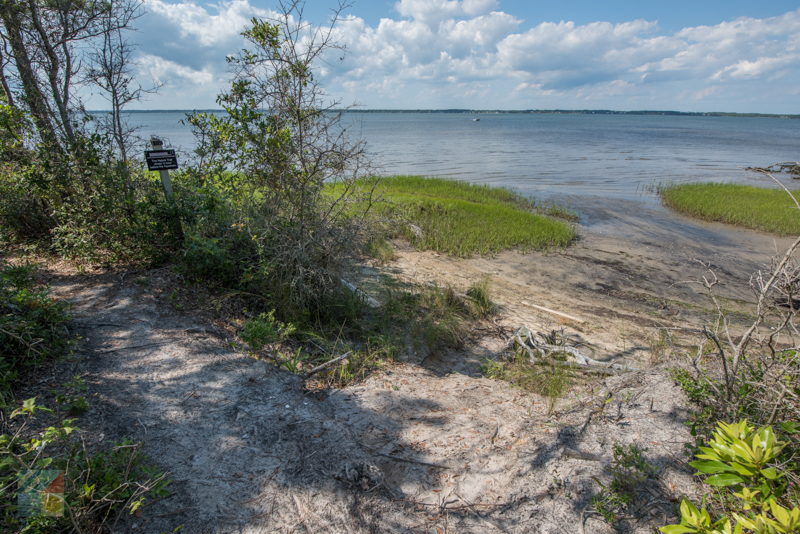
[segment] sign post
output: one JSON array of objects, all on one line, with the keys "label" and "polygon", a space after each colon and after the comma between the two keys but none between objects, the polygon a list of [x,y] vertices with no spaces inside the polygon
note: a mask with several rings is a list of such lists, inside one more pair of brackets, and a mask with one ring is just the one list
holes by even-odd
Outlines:
[{"label": "sign post", "polygon": [[[177,157],[174,149],[164,149],[162,140],[158,137],[152,136],[150,142],[152,149],[145,151],[145,157],[147,165],[149,171],[158,171],[166,198],[171,208],[175,209],[174,197],[171,179],[169,175],[169,170],[178,169]],[[183,233],[181,224],[179,219],[177,213],[173,213],[172,218],[173,231],[177,239],[182,242],[183,240]]]},{"label": "sign post", "polygon": [[171,204],[173,201],[173,190],[168,170],[178,169],[177,158],[174,150],[170,149],[163,149],[163,141],[156,137],[151,137],[150,142],[153,150],[146,150],[145,154],[148,170],[159,172],[162,184],[167,199]]}]

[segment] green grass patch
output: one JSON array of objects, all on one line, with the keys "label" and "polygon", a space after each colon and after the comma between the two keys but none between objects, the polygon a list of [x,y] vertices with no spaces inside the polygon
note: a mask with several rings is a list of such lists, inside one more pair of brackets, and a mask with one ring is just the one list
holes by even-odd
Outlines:
[{"label": "green grass patch", "polygon": [[[395,176],[379,179],[375,191],[381,200],[373,208],[375,214],[384,221],[393,221],[387,225],[394,236],[405,237],[415,246],[421,249],[433,250],[463,257],[479,254],[492,254],[508,249],[527,251],[569,246],[576,236],[575,230],[564,218],[569,218],[564,210],[556,210],[551,206],[539,208],[531,201],[507,189],[490,187],[452,180],[414,176]],[[372,187],[377,182],[371,180],[360,183],[362,188]],[[557,218],[544,213],[562,213],[565,217]]]},{"label": "green grass patch", "polygon": [[699,183],[669,186],[661,189],[660,194],[665,205],[679,212],[708,221],[722,222],[781,235],[793,235],[800,234],[800,213],[792,200],[784,190],[760,188],[744,185],[709,183]]},{"label": "green grass patch", "polygon": [[574,373],[570,369],[563,367],[557,359],[552,358],[542,364],[533,364],[524,356],[520,354],[515,354],[510,359],[498,361],[490,359],[484,362],[481,372],[488,378],[502,380],[509,382],[525,390],[547,398],[548,415],[554,410],[557,401],[566,393],[576,380]]}]

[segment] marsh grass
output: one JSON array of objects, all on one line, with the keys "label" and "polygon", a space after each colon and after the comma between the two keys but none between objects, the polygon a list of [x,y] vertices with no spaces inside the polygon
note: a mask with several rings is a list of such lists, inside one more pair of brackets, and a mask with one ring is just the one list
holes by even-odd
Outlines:
[{"label": "marsh grass", "polygon": [[[533,202],[506,189],[478,185],[452,180],[414,176],[395,176],[380,179],[377,183],[373,180],[363,180],[359,185],[364,188],[375,186],[382,200],[373,206],[373,213],[377,219],[385,221],[388,233],[394,237],[404,237],[418,248],[442,252],[461,257],[496,253],[508,249],[518,249],[522,251],[540,250],[567,246],[576,238],[575,228],[563,220],[542,214],[547,211],[565,216],[567,212],[549,206],[540,210]],[[339,186],[331,185],[329,190],[334,194]]]},{"label": "marsh grass", "polygon": [[743,185],[710,183],[697,183],[663,187],[659,191],[665,205],[679,212],[705,220],[726,223],[781,235],[800,235],[800,214],[789,196],[783,190],[761,188]]}]

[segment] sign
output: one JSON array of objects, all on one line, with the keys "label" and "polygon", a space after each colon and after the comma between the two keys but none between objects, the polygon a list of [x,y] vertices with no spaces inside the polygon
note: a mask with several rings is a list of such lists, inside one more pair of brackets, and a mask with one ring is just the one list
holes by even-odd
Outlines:
[{"label": "sign", "polygon": [[160,150],[145,150],[145,156],[147,165],[149,171],[157,171],[178,169],[177,156],[176,158],[175,150],[169,149],[162,149]]}]

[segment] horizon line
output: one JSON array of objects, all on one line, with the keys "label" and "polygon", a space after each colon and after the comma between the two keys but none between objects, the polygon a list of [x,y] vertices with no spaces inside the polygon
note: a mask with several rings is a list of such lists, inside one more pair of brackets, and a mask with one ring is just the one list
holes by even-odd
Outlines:
[{"label": "horizon line", "polygon": [[[725,111],[689,111],[667,110],[647,110],[581,109],[481,109],[459,108],[333,108],[325,111],[360,113],[430,113],[523,114],[593,114],[668,115],[703,116],[738,116],[761,117],[790,118],[800,118],[800,114],[794,113],[731,112]],[[217,108],[186,108],[182,109],[156,108],[152,109],[144,109],[124,110],[123,113],[137,113],[180,112],[184,113],[205,112],[223,112],[224,110]],[[112,110],[106,109],[86,110],[90,113],[108,113]]]}]

